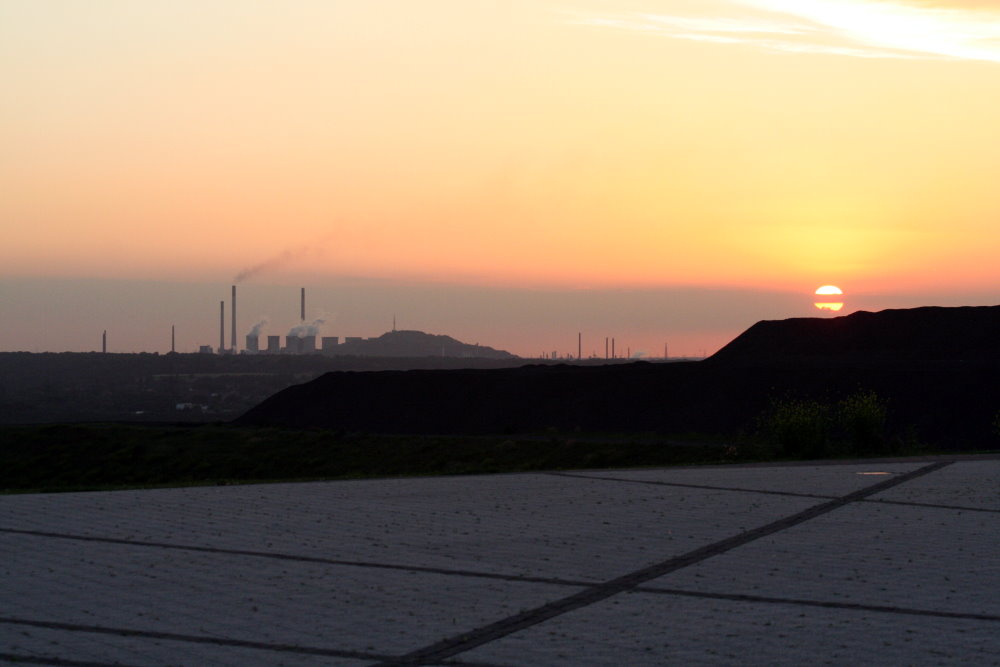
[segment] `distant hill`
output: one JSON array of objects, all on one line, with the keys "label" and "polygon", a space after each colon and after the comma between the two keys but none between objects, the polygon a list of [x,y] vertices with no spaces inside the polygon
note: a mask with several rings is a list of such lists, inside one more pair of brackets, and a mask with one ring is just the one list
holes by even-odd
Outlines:
[{"label": "distant hill", "polygon": [[754,431],[756,421],[774,400],[803,397],[831,403],[862,389],[873,391],[888,404],[890,427],[897,433],[913,433],[936,446],[962,448],[997,447],[992,422],[1000,407],[1000,307],[981,308],[930,308],[857,314],[835,319],[800,319],[758,323],[710,359],[700,362],[590,366],[558,365],[486,370],[425,370],[360,373],[333,372],[275,394],[236,421],[246,425],[331,428],[349,432],[400,433],[521,433],[547,430],[617,433],[701,433],[728,436]]},{"label": "distant hill", "polygon": [[761,321],[751,327],[710,358],[714,362],[734,363],[780,361],[811,358],[842,361],[937,360],[959,360],[1000,359],[1000,306],[982,307],[928,307],[872,312],[860,311],[847,316],[832,318],[798,318],[775,321]]},{"label": "distant hill", "polygon": [[377,338],[345,341],[342,345],[337,346],[336,351],[337,355],[350,355],[380,357],[439,357],[497,359],[514,359],[515,355],[505,351],[475,344],[466,344],[446,335],[436,335],[414,330],[396,330],[388,332]]}]

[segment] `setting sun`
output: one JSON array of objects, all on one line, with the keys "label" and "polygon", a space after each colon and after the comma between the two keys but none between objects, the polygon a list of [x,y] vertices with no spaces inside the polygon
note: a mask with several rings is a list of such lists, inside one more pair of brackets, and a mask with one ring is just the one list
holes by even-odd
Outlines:
[{"label": "setting sun", "polygon": [[[844,303],[839,301],[814,302],[815,307],[821,310],[839,311],[844,307]],[[831,285],[825,285],[820,287],[815,291],[814,295],[842,295],[843,291],[838,287]]]}]

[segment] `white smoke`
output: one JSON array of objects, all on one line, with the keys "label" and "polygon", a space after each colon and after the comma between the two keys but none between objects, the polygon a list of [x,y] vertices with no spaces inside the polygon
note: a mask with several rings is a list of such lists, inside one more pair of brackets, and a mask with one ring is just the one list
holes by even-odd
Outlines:
[{"label": "white smoke", "polygon": [[291,337],[303,338],[309,336],[318,336],[320,332],[320,328],[327,321],[319,318],[308,324],[305,323],[297,325],[291,328],[287,335]]},{"label": "white smoke", "polygon": [[259,337],[262,330],[269,322],[268,318],[264,317],[260,321],[253,325],[247,336]]}]

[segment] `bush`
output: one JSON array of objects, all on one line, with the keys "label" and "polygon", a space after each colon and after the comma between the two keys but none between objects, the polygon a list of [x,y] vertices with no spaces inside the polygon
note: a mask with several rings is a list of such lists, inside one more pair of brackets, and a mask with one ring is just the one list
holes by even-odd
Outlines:
[{"label": "bush", "polygon": [[859,391],[832,405],[808,399],[790,399],[774,401],[758,422],[759,455],[774,455],[786,457],[816,458],[849,454],[859,455],[879,453],[887,450],[886,424],[887,412],[886,403],[874,391]]},{"label": "bush", "polygon": [[828,455],[830,424],[830,408],[816,401],[793,399],[773,402],[769,411],[761,421],[761,431],[766,442],[771,446],[773,453],[782,456],[798,456],[815,457]]},{"label": "bush", "polygon": [[837,412],[839,424],[842,430],[842,437],[850,452],[860,454],[880,452],[886,449],[885,427],[887,412],[886,404],[872,391],[860,391],[847,397],[839,402]]}]

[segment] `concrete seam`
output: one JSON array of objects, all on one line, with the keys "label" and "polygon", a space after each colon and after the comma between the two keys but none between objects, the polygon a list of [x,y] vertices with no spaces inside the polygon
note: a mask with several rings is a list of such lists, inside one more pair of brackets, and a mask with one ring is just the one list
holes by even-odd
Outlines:
[{"label": "concrete seam", "polygon": [[262,642],[247,640],[231,639],[155,631],[43,621],[10,617],[0,617],[0,624],[16,625],[68,631],[168,640],[233,647],[268,650],[272,651],[331,657],[382,660],[388,657],[383,655],[353,651]]},{"label": "concrete seam", "polygon": [[0,533],[16,534],[38,537],[103,543],[204,553],[241,556],[340,566],[394,570],[434,574],[480,578],[506,581],[580,587],[596,585],[600,582],[589,582],[523,575],[511,575],[470,570],[465,570],[361,561],[340,560],[273,552],[267,552],[186,545],[95,536],[69,534],[10,528],[0,528]]},{"label": "concrete seam", "polygon": [[649,480],[626,479],[613,477],[557,472],[548,472],[542,474],[580,479],[585,479],[661,486],[724,491],[761,494],[834,500],[838,496],[799,493],[780,491],[706,485]]},{"label": "concrete seam", "polygon": [[636,587],[633,592],[640,593],[659,594],[754,603],[780,604],[863,611],[944,618],[1000,622],[1000,615],[918,609],[903,607],[857,603],[772,597],[751,595],[692,591],[688,590],[653,587]]}]

